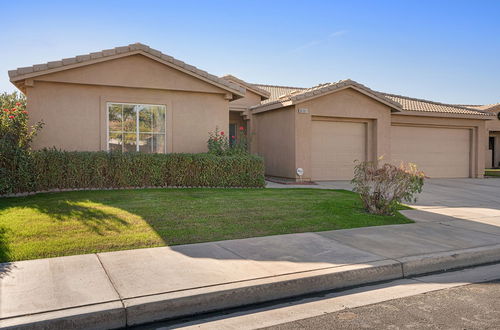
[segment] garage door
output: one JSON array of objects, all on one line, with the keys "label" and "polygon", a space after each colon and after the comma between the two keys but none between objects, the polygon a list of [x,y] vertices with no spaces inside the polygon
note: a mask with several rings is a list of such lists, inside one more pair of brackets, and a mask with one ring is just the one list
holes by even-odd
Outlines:
[{"label": "garage door", "polygon": [[312,121],[312,128],[311,153],[311,175],[313,180],[349,180],[353,178],[354,160],[364,161],[366,158],[366,140],[367,128],[365,123],[346,122]]},{"label": "garage door", "polygon": [[466,129],[444,128],[413,127],[405,126],[392,126],[391,133],[391,147],[392,159],[395,164],[399,164],[402,161],[415,163],[428,177],[443,178],[450,178],[469,177],[470,173],[470,147],[471,143],[470,130]]}]

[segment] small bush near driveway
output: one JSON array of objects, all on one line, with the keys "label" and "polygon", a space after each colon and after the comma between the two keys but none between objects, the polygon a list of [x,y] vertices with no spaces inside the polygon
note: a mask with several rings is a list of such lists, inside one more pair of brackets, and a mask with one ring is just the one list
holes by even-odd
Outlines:
[{"label": "small bush near driveway", "polygon": [[351,181],[354,186],[354,191],[359,193],[364,206],[369,213],[385,215],[390,215],[394,213],[403,201],[412,202],[416,200],[416,194],[422,191],[425,176],[423,172],[418,170],[414,164],[401,164],[399,167],[391,164],[383,164],[380,168],[373,162],[360,162],[355,167],[354,179]]}]

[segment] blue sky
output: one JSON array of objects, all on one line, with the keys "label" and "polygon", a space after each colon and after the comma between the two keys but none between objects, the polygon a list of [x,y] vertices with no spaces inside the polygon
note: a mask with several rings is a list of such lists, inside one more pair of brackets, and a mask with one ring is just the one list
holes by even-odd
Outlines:
[{"label": "blue sky", "polygon": [[375,90],[452,103],[484,104],[500,102],[500,1],[280,1],[276,0],[258,1],[189,1],[15,1],[1,0],[0,5],[4,13],[0,36],[3,51],[0,56],[0,91],[11,91],[15,89],[8,80],[7,70],[133,43],[140,42],[217,75],[230,73],[250,82],[308,87],[320,83],[351,78]]}]

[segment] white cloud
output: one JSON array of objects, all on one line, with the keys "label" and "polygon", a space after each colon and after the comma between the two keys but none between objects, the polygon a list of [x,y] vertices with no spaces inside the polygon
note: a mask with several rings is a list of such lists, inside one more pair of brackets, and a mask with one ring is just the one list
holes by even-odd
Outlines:
[{"label": "white cloud", "polygon": [[318,40],[313,40],[294,49],[290,51],[292,53],[299,52],[306,49],[313,47],[322,43],[324,41]]},{"label": "white cloud", "polygon": [[345,30],[338,30],[340,31],[336,31],[330,34],[330,38],[333,38],[338,37],[344,35],[349,31]]},{"label": "white cloud", "polygon": [[345,30],[341,30],[333,32],[327,38],[319,40],[313,40],[309,42],[297,47],[297,48],[291,50],[289,53],[295,53],[300,52],[304,50],[321,44],[326,42],[331,39],[339,37],[346,34],[349,31]]}]

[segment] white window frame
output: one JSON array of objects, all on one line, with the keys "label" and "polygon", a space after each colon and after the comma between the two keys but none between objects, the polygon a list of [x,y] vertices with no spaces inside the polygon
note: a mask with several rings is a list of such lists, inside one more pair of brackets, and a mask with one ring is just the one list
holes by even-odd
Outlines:
[{"label": "white window frame", "polygon": [[[106,102],[106,149],[109,153],[110,150],[109,145],[110,130],[109,129],[109,113],[110,105],[120,105],[124,106],[125,105],[134,106],[134,110],[138,106],[156,106],[165,108],[165,121],[164,125],[165,125],[163,133],[146,132],[142,134],[151,134],[164,135],[165,143],[163,153],[167,153],[167,121],[168,119],[167,114],[168,110],[167,105],[163,104],[138,103],[120,102]],[[135,110],[136,116],[136,152],[139,152],[139,119],[138,121],[139,112]],[[122,142],[122,151],[123,149],[123,140]],[[122,135],[124,133],[122,129]]]}]

